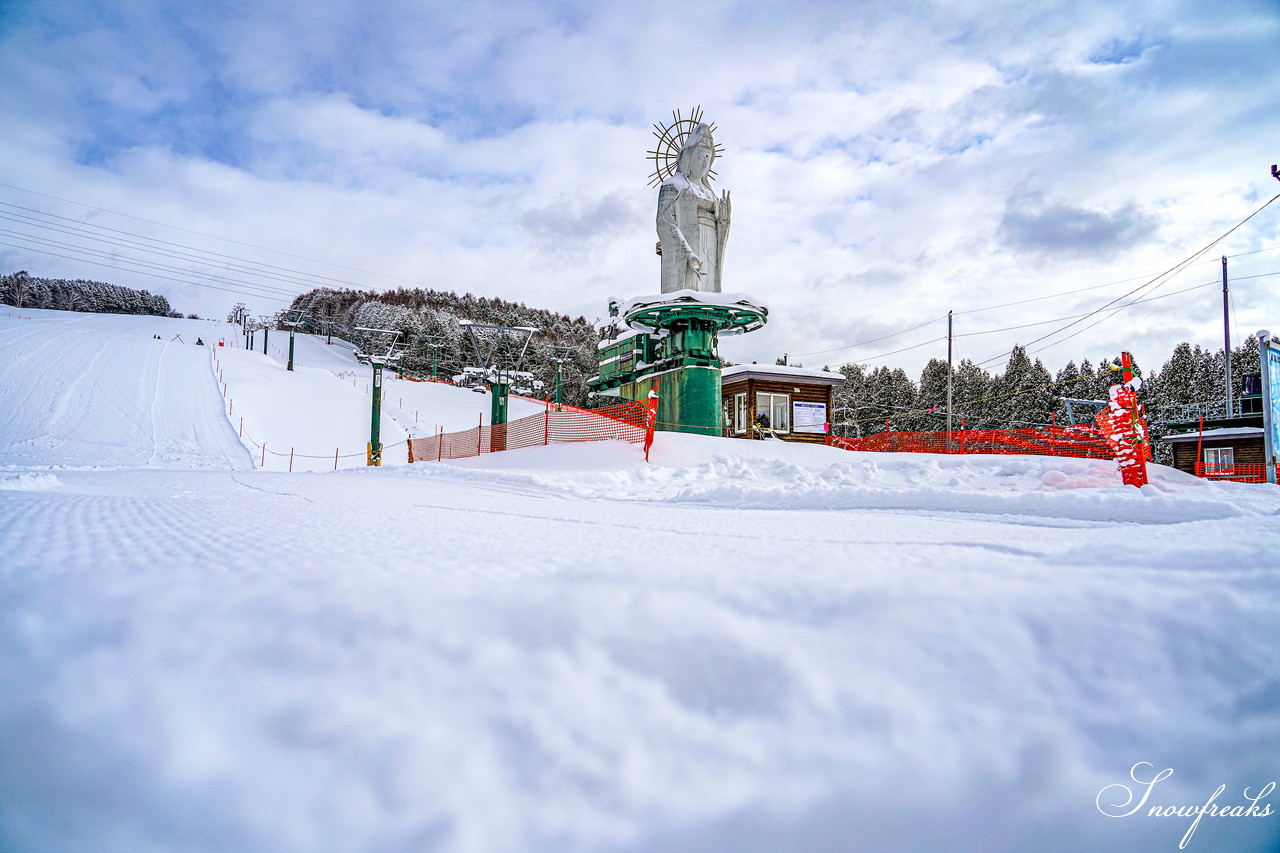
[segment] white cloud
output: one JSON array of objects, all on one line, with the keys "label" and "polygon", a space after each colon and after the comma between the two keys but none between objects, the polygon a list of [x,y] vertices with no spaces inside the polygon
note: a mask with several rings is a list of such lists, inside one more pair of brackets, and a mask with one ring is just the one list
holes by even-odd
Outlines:
[{"label": "white cloud", "polygon": [[[288,253],[276,255],[1,188],[2,201],[365,285],[390,286],[404,280],[520,300],[569,313],[600,314],[606,298],[656,289],[652,190],[646,187],[650,124],[699,103],[719,126],[721,185],[733,192],[735,219],[726,262],[727,286],[769,301],[775,318],[765,330],[726,342],[725,353],[743,361],[838,347],[944,315],[1161,271],[1201,246],[1280,190],[1266,169],[1280,159],[1275,7],[1262,2],[1210,9],[1188,2],[695,4],[563,3],[238,3],[177,9],[168,4],[38,1],[12,16],[0,46],[0,116],[11,129],[0,141],[0,182]],[[1190,333],[1207,346],[1217,341],[1212,293],[1197,291],[1129,312],[1043,354],[1050,366],[1128,346],[1151,364]],[[238,297],[0,246],[0,268],[151,285],[184,310],[220,315]],[[966,329],[1015,326],[1088,310],[1126,288],[1106,289],[963,317]],[[1236,300],[1243,332],[1274,324],[1280,305],[1262,279],[1242,279]],[[1268,211],[1213,252],[1212,256],[1280,245],[1280,213]],[[1050,326],[964,339],[964,355],[983,359]],[[937,336],[934,327],[818,360],[867,357]],[[1233,261],[1241,276],[1279,270],[1280,252],[1265,252]],[[915,371],[941,348],[925,347],[886,359]],[[386,274],[389,278],[313,263],[304,257]]]}]

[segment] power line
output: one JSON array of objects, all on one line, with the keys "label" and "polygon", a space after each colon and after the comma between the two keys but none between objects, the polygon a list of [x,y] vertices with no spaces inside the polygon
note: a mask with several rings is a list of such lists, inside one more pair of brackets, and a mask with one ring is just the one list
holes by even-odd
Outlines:
[{"label": "power line", "polygon": [[[133,246],[147,252],[185,258],[199,261],[224,263],[228,260],[249,265],[244,271],[281,280],[293,279],[294,282],[311,286],[329,286],[320,283],[325,282],[362,287],[353,282],[305,273],[299,271],[171,242],[90,223],[82,223],[77,220],[0,201],[0,206],[13,208],[44,217],[74,224],[70,226],[40,221],[34,217],[0,211],[0,217],[13,221],[59,231],[93,240]],[[104,237],[85,230],[90,228],[147,241],[147,243]],[[177,254],[168,249],[153,249],[148,243],[186,250],[197,254],[196,256]],[[287,276],[280,276],[281,271]]]},{"label": "power line", "polygon": [[[293,300],[279,297],[248,292],[238,288],[219,287],[211,284],[176,278],[141,270],[90,260],[89,262],[102,267],[147,275],[153,278],[206,288],[278,302],[282,304],[289,304]],[[0,245],[13,247],[74,261],[85,262],[85,259],[11,243],[0,241]]]},{"label": "power line", "polygon": [[[1195,260],[1252,219],[1280,197],[1278,193],[1252,213],[1195,253],[1144,284],[1137,287],[1064,326],[1029,342],[1024,349],[1030,354],[1032,345],[1058,334],[1088,318],[1104,311],[1117,302],[1149,287],[1153,291],[1166,284],[1171,277],[1188,266]],[[1120,305],[1108,314],[1095,322],[1059,340],[1040,348],[1034,352],[1040,352],[1064,342],[1103,322],[1138,301]],[[1002,353],[977,363],[981,366],[1006,356]]]},{"label": "power line", "polygon": [[[191,271],[184,268],[131,257],[118,257],[110,253],[86,247],[17,234],[18,238],[49,246],[90,256],[90,261],[98,258],[129,263],[146,268],[146,270],[132,270],[136,272],[144,272],[155,270],[191,275]],[[223,283],[260,291],[261,295],[292,298],[297,295],[295,291],[245,281],[213,273],[204,273],[203,276]],[[16,236],[4,229],[0,229],[0,235],[12,237]],[[34,247],[28,247],[35,251],[44,251]]]},{"label": "power line", "polygon": [[[971,337],[1017,330],[1090,316],[1091,312],[1086,314],[1072,315],[1024,324],[953,335],[954,338]],[[1209,281],[1157,296],[1136,300],[1128,305],[1138,305],[1169,298],[1219,284],[1217,281]],[[942,341],[946,341],[946,337],[939,337],[886,353],[859,359],[857,363],[867,362]],[[1280,275],[1280,271],[1240,277],[1234,280]]]},{"label": "power line", "polygon": [[[999,304],[953,312],[953,316],[966,315],[1056,298],[1104,288],[1135,281],[1149,279],[1150,275],[1143,275],[1036,297]],[[933,323],[946,319],[946,314],[916,325],[876,338],[856,343],[819,351],[791,354],[797,358],[832,353],[875,343],[922,328]],[[1226,256],[1231,258],[1271,251],[1280,250],[1280,245]],[[1241,276],[1233,280],[1242,280],[1260,276]],[[1062,319],[1073,319],[1086,315],[1073,315]],[[1022,326],[1015,326],[1008,329],[1025,328]],[[1279,273],[1267,273],[1261,275],[1273,275]],[[1042,325],[1042,323],[1027,325]],[[1043,323],[1054,322],[1050,320]]]},{"label": "power line", "polygon": [[943,316],[925,322],[918,325],[882,336],[874,339],[821,351],[791,354],[797,357],[804,357],[814,355],[828,354],[829,353],[871,344],[914,331],[941,320],[945,320],[947,316]]},{"label": "power line", "polygon": [[[0,229],[0,235],[33,242],[37,244],[78,252],[99,258],[123,261],[154,269],[191,275],[195,273],[188,269],[138,258],[123,256],[86,246],[38,237],[5,229]],[[236,284],[260,290],[270,295],[285,295],[292,297],[297,295],[298,291],[234,279],[215,273],[199,273],[210,278],[220,279],[226,283]],[[34,247],[27,247],[34,251],[43,251]]]},{"label": "power line", "polygon": [[[1020,325],[954,335],[954,337],[966,337],[990,334],[1027,328],[1044,325],[1065,320],[1089,317],[1091,313],[1072,315]],[[1145,304],[1154,301],[1171,297],[1218,284],[1218,282],[1207,282],[1158,296],[1137,300],[1129,305]]]},{"label": "power line", "polygon": [[283,256],[325,265],[412,285],[429,287],[429,284],[401,278],[382,273],[342,265],[331,262],[244,242],[199,231],[156,221],[109,209],[92,206],[84,203],[55,196],[11,184],[0,182],[0,186],[82,207],[91,210],[103,212],[154,225],[250,248],[266,251]]}]

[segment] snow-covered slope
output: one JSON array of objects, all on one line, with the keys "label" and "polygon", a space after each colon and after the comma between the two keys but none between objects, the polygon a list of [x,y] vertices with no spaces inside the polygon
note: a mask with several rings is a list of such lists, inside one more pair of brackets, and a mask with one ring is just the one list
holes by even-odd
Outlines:
[{"label": "snow-covered slope", "polygon": [[[307,374],[333,392],[335,425],[353,377],[316,362],[292,376],[250,354],[161,347],[144,327],[134,342],[108,319],[50,317],[37,336],[5,353],[27,354],[64,319],[63,349],[82,338],[80,359],[0,360],[0,849],[7,851],[636,851],[1176,851],[1193,817],[1120,816],[1121,785],[1171,767],[1146,806],[1200,806],[1222,785],[1216,804],[1242,807],[1276,776],[1280,752],[1280,582],[1272,560],[1280,541],[1280,492],[1274,487],[1205,483],[1159,467],[1145,490],[1120,487],[1111,463],[1046,458],[857,454],[823,448],[660,434],[649,466],[636,446],[614,441],[535,448],[456,462],[304,474],[237,469],[242,450],[220,406],[206,419],[199,405],[221,367],[228,382],[280,389],[262,402],[263,430],[329,429],[301,414],[311,402],[276,406]],[[1273,852],[1280,833],[1274,792],[1270,817],[1204,817],[1186,850]],[[153,449],[172,428],[215,437],[219,423],[233,443],[167,457]],[[487,406],[483,395],[439,387],[461,414]],[[38,324],[0,317],[0,343]],[[155,355],[156,375],[120,368]],[[143,419],[149,398],[173,411]]]},{"label": "snow-covered slope", "polygon": [[194,346],[199,338],[212,345],[221,337],[232,340],[235,327],[209,321],[122,315],[102,315],[28,309],[0,314],[0,463],[45,466],[137,466],[247,468],[250,462],[227,422],[210,366],[209,347]]}]

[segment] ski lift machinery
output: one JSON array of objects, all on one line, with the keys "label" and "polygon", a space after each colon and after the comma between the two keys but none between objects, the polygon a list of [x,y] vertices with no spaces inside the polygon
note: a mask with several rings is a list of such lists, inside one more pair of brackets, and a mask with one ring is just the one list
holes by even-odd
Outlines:
[{"label": "ski lift machinery", "polygon": [[380,466],[382,458],[382,445],[380,441],[380,411],[383,367],[388,364],[398,365],[404,351],[397,349],[402,334],[397,330],[356,327],[356,331],[368,333],[373,336],[370,349],[375,351],[370,352],[356,351],[355,355],[358,361],[367,361],[372,367],[373,374],[371,386],[371,426],[370,439],[367,450],[367,465]]},{"label": "ski lift machinery", "polygon": [[489,390],[492,394],[490,423],[495,426],[505,424],[508,419],[509,394],[513,390],[520,395],[530,395],[543,384],[535,380],[531,372],[519,369],[525,357],[530,342],[537,329],[530,327],[503,326],[460,321],[460,325],[470,342],[475,359],[475,365],[466,367],[458,379],[478,391]]}]

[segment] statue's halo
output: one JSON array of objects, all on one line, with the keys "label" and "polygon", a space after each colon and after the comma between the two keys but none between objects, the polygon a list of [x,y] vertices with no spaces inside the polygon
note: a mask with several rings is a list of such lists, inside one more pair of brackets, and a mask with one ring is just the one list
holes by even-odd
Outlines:
[{"label": "statue's halo", "polygon": [[[673,121],[667,125],[655,124],[653,132],[658,141],[654,149],[648,152],[649,158],[656,165],[649,181],[649,186],[657,186],[671,176],[676,169],[679,153],[688,138],[702,121],[703,114],[701,107],[697,105],[687,118],[682,116],[680,110],[673,111]],[[723,151],[723,146],[713,145],[713,157],[719,157]],[[713,123],[708,123],[708,127],[714,137],[717,126]],[[712,169],[708,175],[708,180],[713,179],[717,173]]]}]

